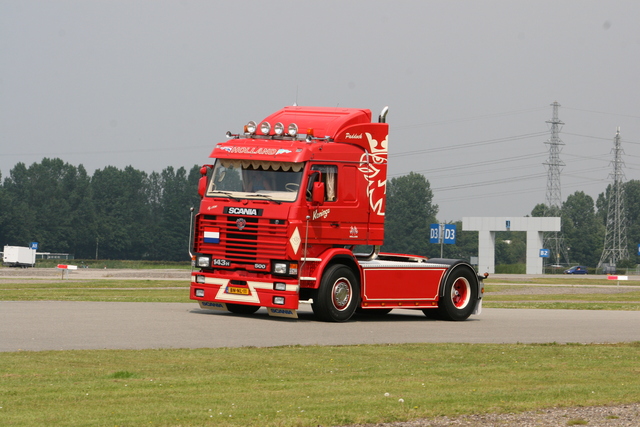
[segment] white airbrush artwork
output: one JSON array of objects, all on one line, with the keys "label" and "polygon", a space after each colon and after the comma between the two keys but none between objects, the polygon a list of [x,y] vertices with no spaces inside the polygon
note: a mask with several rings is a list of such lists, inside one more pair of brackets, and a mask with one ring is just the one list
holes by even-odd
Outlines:
[{"label": "white airbrush artwork", "polygon": [[[382,216],[384,215],[384,202],[386,194],[386,171],[388,156],[387,148],[388,142],[388,134],[381,143],[371,137],[371,133],[365,133],[369,143],[370,149],[370,153],[366,153],[361,156],[359,169],[363,174],[368,183],[367,186],[367,193],[371,207],[376,214]],[[381,174],[383,167],[385,172]]]}]

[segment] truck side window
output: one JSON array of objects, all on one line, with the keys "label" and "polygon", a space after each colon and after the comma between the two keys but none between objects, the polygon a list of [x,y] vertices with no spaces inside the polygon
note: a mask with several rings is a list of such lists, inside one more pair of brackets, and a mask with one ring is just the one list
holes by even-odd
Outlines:
[{"label": "truck side window", "polygon": [[333,165],[313,165],[311,168],[312,171],[321,171],[321,180],[325,185],[325,201],[331,202],[337,200],[337,166]]}]

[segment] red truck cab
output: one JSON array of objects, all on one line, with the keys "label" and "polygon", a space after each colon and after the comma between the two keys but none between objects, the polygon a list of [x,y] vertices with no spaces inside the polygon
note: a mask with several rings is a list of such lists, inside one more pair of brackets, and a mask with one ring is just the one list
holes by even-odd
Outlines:
[{"label": "red truck cab", "polygon": [[[259,123],[249,121],[242,134],[227,133],[228,140],[215,146],[210,156],[216,162],[202,167],[199,188],[201,203],[194,222],[191,245],[194,264],[199,270],[192,273],[191,298],[200,302],[201,308],[227,310],[235,313],[250,314],[265,306],[271,316],[296,317],[300,299],[311,301],[315,315],[325,321],[347,321],[358,309],[382,314],[394,308],[422,309],[428,316],[459,320],[465,319],[480,307],[483,282],[470,265],[458,260],[429,260],[424,257],[378,253],[383,242],[387,161],[388,126],[385,109],[376,122],[371,123],[371,111],[363,109],[307,107],[284,107]],[[364,246],[374,248],[367,254],[354,254],[355,248]]]}]

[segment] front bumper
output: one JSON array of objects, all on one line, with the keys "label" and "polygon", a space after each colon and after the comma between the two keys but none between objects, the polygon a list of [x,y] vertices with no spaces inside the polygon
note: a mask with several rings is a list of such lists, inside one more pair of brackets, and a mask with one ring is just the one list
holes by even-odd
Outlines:
[{"label": "front bumper", "polygon": [[[220,271],[212,272],[198,271],[191,274],[190,299],[198,301],[211,303],[249,305],[271,308],[297,310],[299,305],[299,284],[297,278],[282,278],[269,275],[259,276],[242,276],[233,271]],[[209,304],[214,309],[216,304]]]}]

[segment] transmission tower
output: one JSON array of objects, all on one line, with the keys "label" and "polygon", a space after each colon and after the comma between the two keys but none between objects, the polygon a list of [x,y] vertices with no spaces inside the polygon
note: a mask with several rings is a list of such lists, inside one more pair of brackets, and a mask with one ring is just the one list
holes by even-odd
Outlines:
[{"label": "transmission tower", "polygon": [[[562,202],[560,176],[562,169],[565,165],[560,158],[560,154],[564,144],[559,137],[560,127],[565,124],[559,120],[558,113],[559,103],[555,102],[551,105],[553,108],[552,119],[546,122],[551,125],[551,138],[544,143],[548,145],[549,157],[544,164],[547,168],[547,184],[546,201],[544,217],[557,217],[561,216],[561,206]],[[544,233],[543,242],[544,247],[551,250],[551,258],[555,264],[560,264],[563,260],[566,264],[570,264],[562,232],[548,232]]]},{"label": "transmission tower", "polygon": [[608,198],[608,209],[606,227],[606,231],[603,251],[597,268],[602,267],[605,263],[614,268],[619,260],[623,260],[629,258],[627,243],[626,222],[626,216],[624,204],[624,191],[623,187],[624,173],[622,169],[624,165],[622,158],[623,152],[621,145],[620,129],[617,128],[612,151],[614,159],[611,163],[613,166],[613,172],[608,176],[613,179]]}]

